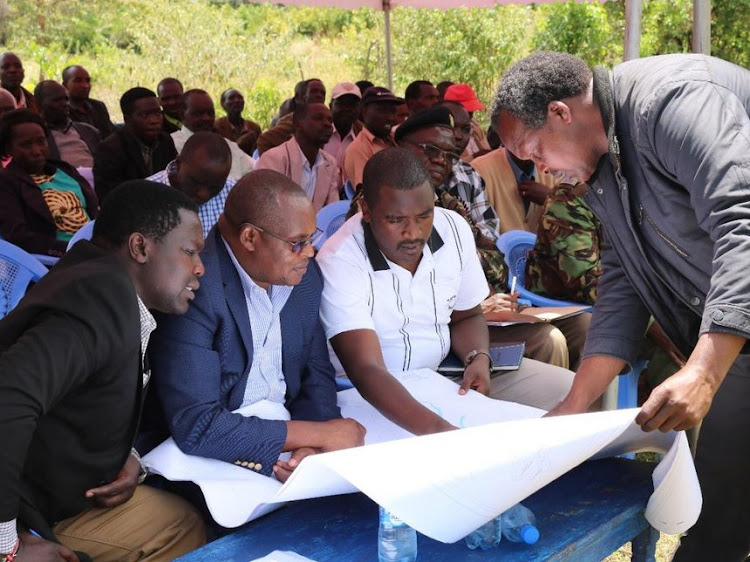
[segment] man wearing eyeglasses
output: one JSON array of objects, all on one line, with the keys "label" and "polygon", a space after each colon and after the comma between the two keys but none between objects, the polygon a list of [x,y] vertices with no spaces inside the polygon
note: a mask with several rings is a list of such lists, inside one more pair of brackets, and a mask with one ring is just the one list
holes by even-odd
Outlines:
[{"label": "man wearing eyeglasses", "polygon": [[[470,225],[485,276],[493,294],[482,303],[482,308],[491,320],[515,322],[513,326],[493,327],[490,334],[493,343],[524,341],[526,345],[526,356],[541,362],[565,368],[575,367],[579,360],[590,318],[587,314],[559,321],[554,324],[541,322],[533,323],[528,315],[520,315],[515,300],[516,296],[507,294],[508,272],[503,255],[496,245],[496,233],[488,235],[489,226],[498,222],[484,220],[485,214],[481,214],[477,220],[478,202],[484,201],[483,181],[473,182],[453,181],[454,165],[459,158],[455,142],[455,122],[449,109],[441,106],[420,113],[404,122],[395,133],[396,141],[420,158],[430,174],[430,181],[436,196],[436,206],[447,208],[460,214]],[[473,171],[472,166],[464,165]]]},{"label": "man wearing eyeglasses", "polygon": [[[243,177],[230,192],[223,215],[209,235],[201,256],[207,270],[188,316],[164,318],[154,336],[151,359],[159,394],[174,441],[184,453],[222,460],[284,482],[306,455],[362,445],[365,429],[352,419],[341,419],[336,402],[334,375],[318,314],[323,281],[311,246],[318,236],[313,208],[304,191],[285,176],[270,170],[256,170]],[[291,454],[279,460],[283,452]]]}]

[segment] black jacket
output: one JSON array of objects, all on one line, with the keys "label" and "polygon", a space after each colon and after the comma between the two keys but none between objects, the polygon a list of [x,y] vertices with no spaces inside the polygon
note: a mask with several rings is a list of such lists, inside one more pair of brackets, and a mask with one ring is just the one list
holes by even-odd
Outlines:
[{"label": "black jacket", "polygon": [[0,522],[17,518],[21,524],[38,529],[45,520],[49,525],[82,512],[90,506],[84,495],[86,490],[114,479],[128,458],[137,428],[143,395],[139,307],[134,286],[127,272],[113,255],[87,241],[81,241],[35,286],[12,312],[0,321],[0,445],[4,459],[0,466]]},{"label": "black jacket", "polygon": [[171,136],[162,132],[159,136],[152,154],[151,168],[147,167],[143,158],[139,141],[128,129],[124,128],[112,134],[100,144],[94,156],[94,177],[95,189],[100,201],[103,202],[107,194],[121,183],[128,180],[146,178],[154,173],[163,170],[176,157],[177,153]]}]

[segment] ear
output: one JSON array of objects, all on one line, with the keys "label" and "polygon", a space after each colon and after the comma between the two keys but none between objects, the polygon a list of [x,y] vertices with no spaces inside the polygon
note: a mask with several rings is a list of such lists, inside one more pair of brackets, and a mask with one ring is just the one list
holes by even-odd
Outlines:
[{"label": "ear", "polygon": [[364,198],[365,197],[360,197],[359,200],[360,207],[362,214],[362,220],[367,223],[371,223],[371,210],[368,205]]},{"label": "ear", "polygon": [[260,237],[260,232],[256,230],[256,229],[249,225],[246,224],[240,227],[239,240],[243,247],[249,251],[255,251],[258,241]]},{"label": "ear", "polygon": [[548,104],[548,120],[551,118],[561,119],[565,124],[569,124],[572,120],[572,113],[569,105],[561,101],[554,100]]},{"label": "ear", "polygon": [[129,253],[131,257],[136,263],[143,264],[147,262],[149,257],[151,240],[148,239],[140,233],[135,232],[130,234],[127,243]]}]

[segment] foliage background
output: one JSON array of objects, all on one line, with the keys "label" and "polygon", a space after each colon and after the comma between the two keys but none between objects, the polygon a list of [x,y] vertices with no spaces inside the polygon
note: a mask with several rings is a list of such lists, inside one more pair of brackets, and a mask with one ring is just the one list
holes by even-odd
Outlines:
[{"label": "foliage background", "polygon": [[[350,11],[326,8],[290,7],[237,0],[0,0],[0,44],[20,55],[26,68],[26,86],[32,88],[42,78],[60,79],[62,68],[75,62],[86,66],[95,81],[91,95],[106,102],[115,120],[120,119],[119,95],[131,86],[140,85],[154,89],[159,80],[168,75],[179,77],[186,86],[209,90],[218,104],[219,93],[229,87],[237,87],[246,95],[246,114],[266,127],[282,100],[290,96],[295,83],[302,78],[320,77],[330,89],[337,81],[366,79],[386,84],[383,13],[365,9]],[[414,79],[447,80],[471,83],[487,105],[497,81],[510,64],[536,49],[555,49],[577,54],[592,64],[614,65],[622,59],[625,0],[607,2],[513,5],[486,9],[424,10],[397,8],[392,13],[394,91],[402,95],[406,85]],[[644,0],[641,56],[690,51],[692,28],[692,0]],[[712,53],[745,67],[750,66],[750,0],[723,0],[712,3]],[[485,111],[476,117],[487,119]]]}]

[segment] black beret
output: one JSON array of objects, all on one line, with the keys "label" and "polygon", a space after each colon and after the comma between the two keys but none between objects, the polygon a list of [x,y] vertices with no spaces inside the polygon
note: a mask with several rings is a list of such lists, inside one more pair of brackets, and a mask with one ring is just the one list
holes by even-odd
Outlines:
[{"label": "black beret", "polygon": [[451,113],[446,107],[439,106],[421,111],[410,117],[399,126],[396,131],[394,137],[396,142],[400,142],[402,138],[412,132],[428,127],[439,126],[453,129],[454,125],[454,121]]}]

